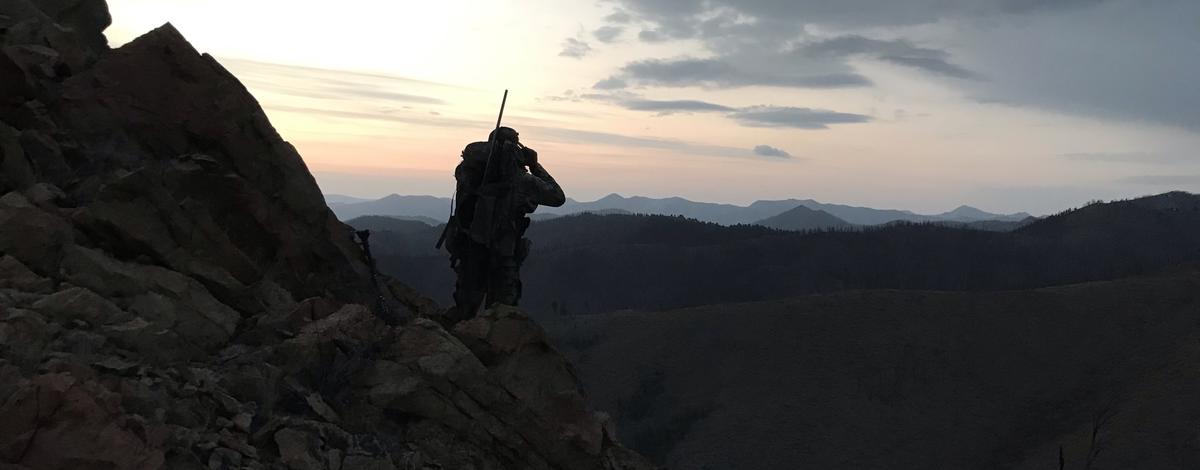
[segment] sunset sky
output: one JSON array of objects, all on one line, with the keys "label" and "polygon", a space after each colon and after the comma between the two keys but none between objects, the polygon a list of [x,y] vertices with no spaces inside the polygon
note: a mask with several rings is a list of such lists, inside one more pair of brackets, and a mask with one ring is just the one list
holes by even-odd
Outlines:
[{"label": "sunset sky", "polygon": [[106,33],[114,47],[166,22],[172,22],[199,50],[213,54],[254,92],[282,136],[297,146],[325,192],[373,198],[392,193],[448,196],[453,189],[452,170],[465,143],[487,138],[504,88],[511,91],[504,123],[517,129],[573,199],[590,200],[612,193],[745,204],[757,199],[812,198],[829,202],[940,212],[967,203],[989,211],[1050,213],[1095,199],[1124,198],[1175,189],[1200,191],[1200,0],[839,0],[509,0],[505,1],[109,0],[114,23]]}]

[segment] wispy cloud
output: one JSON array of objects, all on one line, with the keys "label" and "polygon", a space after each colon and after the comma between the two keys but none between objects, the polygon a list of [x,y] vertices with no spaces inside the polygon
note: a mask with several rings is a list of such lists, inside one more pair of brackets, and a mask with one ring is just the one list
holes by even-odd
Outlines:
[{"label": "wispy cloud", "polygon": [[724,146],[701,144],[677,140],[609,133],[557,127],[526,126],[521,130],[523,134],[537,135],[537,139],[550,140],[566,143],[587,143],[618,146],[667,150],[672,150],[691,155],[743,158],[752,157],[753,153],[746,149]]},{"label": "wispy cloud", "polygon": [[[700,58],[684,57],[671,59],[651,59],[632,62],[622,67],[620,73],[614,77],[644,85],[673,87],[696,86],[727,88],[754,86],[768,86],[802,88],[838,88],[870,85],[871,81],[859,74],[847,71],[822,71],[814,67],[809,70],[796,70],[792,67],[752,67],[740,64],[732,58]],[[786,64],[786,58],[778,58],[776,65]]]},{"label": "wispy cloud", "polygon": [[394,75],[357,71],[273,63],[235,58],[220,58],[220,63],[233,71],[240,78],[242,73],[254,73],[275,76],[292,76],[303,75],[317,77],[324,79],[332,78],[346,80],[341,83],[359,83],[365,80],[380,80],[388,82],[425,85],[431,86],[463,89],[463,87],[446,83],[415,79]]},{"label": "wispy cloud", "polygon": [[[592,144],[622,147],[678,151],[690,155],[733,158],[746,158],[755,156],[752,152],[741,148],[704,144],[664,138],[609,133],[538,124],[513,124],[516,128],[532,141],[550,141],[569,144]],[[429,114],[417,115],[386,110],[338,110],[276,104],[263,105],[269,111],[296,113],[351,120],[404,123],[415,125],[469,129],[488,129],[493,123],[488,121],[454,118]],[[513,116],[513,122],[533,122],[528,118]]]},{"label": "wispy cloud", "polygon": [[818,109],[781,106],[755,106],[742,109],[729,115],[733,119],[746,126],[755,127],[778,127],[808,129],[827,129],[830,124],[860,123],[871,121],[871,116]]},{"label": "wispy cloud", "polygon": [[1058,155],[1065,159],[1099,162],[1114,163],[1170,164],[1174,163],[1195,162],[1200,163],[1200,155],[1187,152],[1165,152],[1132,151],[1128,152],[1079,152],[1065,153]]},{"label": "wispy cloud", "polygon": [[704,101],[694,100],[662,100],[633,99],[620,101],[620,104],[627,109],[646,111],[653,111],[663,114],[669,114],[679,112],[725,112],[734,111],[734,108]]},{"label": "wispy cloud", "polygon": [[322,108],[268,103],[263,105],[265,109],[276,111],[357,120],[363,120],[401,123],[439,127],[467,128],[488,129],[489,121],[445,117],[437,114],[413,115],[408,113],[382,108],[371,110],[349,110]]},{"label": "wispy cloud", "polygon": [[1122,178],[1118,181],[1122,183],[1156,186],[1177,186],[1200,187],[1200,174],[1176,174],[1174,175],[1139,175]]},{"label": "wispy cloud", "polygon": [[320,100],[354,102],[369,101],[380,104],[395,103],[399,105],[408,104],[442,105],[447,103],[441,98],[411,92],[415,90],[439,92],[462,89],[456,86],[390,75],[277,64],[237,59],[223,59],[222,63],[242,82],[256,91]]},{"label": "wispy cloud", "polygon": [[821,130],[835,124],[865,123],[873,120],[872,116],[803,107],[760,105],[744,107],[736,107],[698,100],[652,100],[624,90],[609,90],[604,92],[576,94],[572,92],[556,98],[563,100],[589,100],[613,104],[629,110],[655,112],[658,117],[679,113],[719,113],[743,126],[750,127],[770,127]]}]

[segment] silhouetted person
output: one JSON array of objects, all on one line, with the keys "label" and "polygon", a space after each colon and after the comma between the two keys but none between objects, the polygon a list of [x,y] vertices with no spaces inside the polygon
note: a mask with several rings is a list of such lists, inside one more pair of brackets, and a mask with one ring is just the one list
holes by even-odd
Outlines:
[{"label": "silhouetted person", "polygon": [[566,201],[561,188],[537,160],[537,152],[520,144],[517,131],[507,127],[499,127],[489,135],[489,141],[471,143],[462,151],[462,160],[455,170],[457,185],[454,215],[446,229],[446,243],[457,278],[454,295],[456,305],[446,313],[452,323],[472,318],[481,306],[490,307],[496,304],[517,305],[521,297],[520,266],[528,255],[532,243],[523,236],[531,221],[526,216],[540,205],[559,207]]}]

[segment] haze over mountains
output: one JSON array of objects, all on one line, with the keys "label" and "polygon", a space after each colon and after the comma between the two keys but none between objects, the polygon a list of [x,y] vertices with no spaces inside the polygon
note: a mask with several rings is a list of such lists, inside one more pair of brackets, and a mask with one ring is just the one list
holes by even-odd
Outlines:
[{"label": "haze over mountains", "polygon": [[[1029,213],[994,214],[964,205],[942,214],[919,214],[905,210],[881,209],[824,203],[808,199],[767,200],[755,202],[747,206],[692,201],[677,197],[657,199],[638,196],[626,197],[616,194],[611,194],[595,201],[583,202],[570,199],[560,208],[540,207],[536,215],[561,215],[585,212],[603,212],[622,211],[638,214],[679,215],[697,220],[725,225],[758,223],[798,207],[806,207],[815,211],[822,211],[833,218],[823,217],[821,223],[794,229],[830,228],[846,225],[878,225],[896,221],[926,222],[937,221],[968,223],[989,220],[1015,222],[1031,217]],[[413,217],[428,217],[442,222],[447,218],[451,205],[450,199],[431,196],[403,196],[394,194],[377,200],[357,200],[346,196],[328,195],[326,200],[341,220],[348,220],[365,215],[383,215]],[[771,222],[791,227],[797,224],[780,221]]]}]

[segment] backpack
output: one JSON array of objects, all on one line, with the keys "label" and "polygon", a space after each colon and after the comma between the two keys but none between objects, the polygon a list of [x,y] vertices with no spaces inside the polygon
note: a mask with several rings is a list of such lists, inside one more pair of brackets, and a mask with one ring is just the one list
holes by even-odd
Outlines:
[{"label": "backpack", "polygon": [[[499,256],[513,256],[517,240],[525,224],[519,224],[515,213],[516,197],[514,178],[517,174],[513,157],[499,152],[492,156],[493,161],[489,163],[489,142],[473,142],[462,151],[462,161],[455,170],[457,185],[455,207],[439,242],[438,249],[444,240],[453,258],[461,252],[463,245],[469,240],[487,247]],[[489,181],[484,182],[485,175]]]}]

